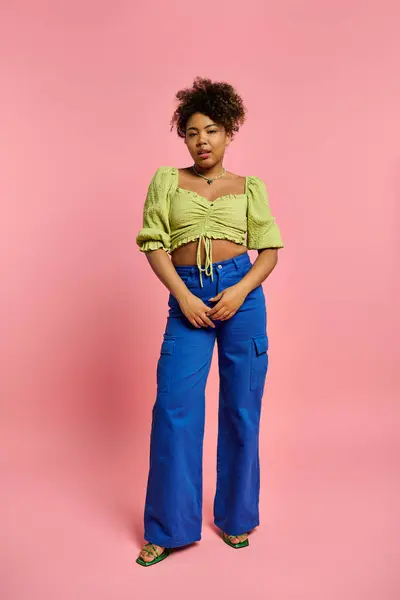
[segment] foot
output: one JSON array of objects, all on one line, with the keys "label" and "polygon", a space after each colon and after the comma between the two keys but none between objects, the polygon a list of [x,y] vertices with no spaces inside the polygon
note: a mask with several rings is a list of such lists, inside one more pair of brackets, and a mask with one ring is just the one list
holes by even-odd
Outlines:
[{"label": "foot", "polygon": [[164,551],[164,547],[153,544],[149,542],[143,546],[143,547],[139,555],[145,562],[151,562],[160,555]]},{"label": "foot", "polygon": [[248,538],[248,533],[241,534],[236,536],[230,535],[226,533],[223,533],[224,537],[226,537],[231,543],[236,544],[240,543],[244,541]]}]

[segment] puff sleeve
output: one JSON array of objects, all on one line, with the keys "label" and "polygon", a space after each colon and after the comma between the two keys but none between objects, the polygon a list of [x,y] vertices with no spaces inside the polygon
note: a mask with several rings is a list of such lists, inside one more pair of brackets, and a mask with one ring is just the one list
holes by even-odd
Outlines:
[{"label": "puff sleeve", "polygon": [[260,178],[255,176],[249,176],[247,183],[248,206],[247,211],[247,247],[251,249],[280,248],[284,247],[279,228],[270,210],[267,191],[264,181]]},{"label": "puff sleeve", "polygon": [[167,167],[159,167],[151,179],[144,204],[143,211],[142,228],[138,233],[136,237],[136,242],[139,247],[140,251],[145,252],[162,248],[168,253],[170,249],[169,199],[168,192],[170,180],[170,169]]}]

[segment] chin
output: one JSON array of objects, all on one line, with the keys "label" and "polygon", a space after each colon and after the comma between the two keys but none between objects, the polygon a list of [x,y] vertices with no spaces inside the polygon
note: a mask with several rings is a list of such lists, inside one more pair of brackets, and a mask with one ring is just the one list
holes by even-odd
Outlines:
[{"label": "chin", "polygon": [[213,165],[214,163],[213,157],[210,157],[206,159],[200,159],[197,155],[196,158],[194,160],[195,164],[200,167],[205,166],[209,167]]}]

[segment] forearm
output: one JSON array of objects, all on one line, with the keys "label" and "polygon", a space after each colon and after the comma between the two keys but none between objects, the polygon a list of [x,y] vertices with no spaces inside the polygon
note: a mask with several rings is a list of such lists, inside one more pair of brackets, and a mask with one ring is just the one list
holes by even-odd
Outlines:
[{"label": "forearm", "polygon": [[240,282],[236,284],[238,288],[242,289],[246,295],[261,284],[270,274],[275,267],[278,261],[278,250],[275,248],[270,248],[268,249],[264,249],[260,251],[258,256],[250,270],[241,280]]},{"label": "forearm", "polygon": [[180,300],[190,293],[187,287],[178,274],[169,256],[165,250],[161,248],[151,251],[145,253],[152,269],[161,282],[163,283],[176,299],[180,301]]}]

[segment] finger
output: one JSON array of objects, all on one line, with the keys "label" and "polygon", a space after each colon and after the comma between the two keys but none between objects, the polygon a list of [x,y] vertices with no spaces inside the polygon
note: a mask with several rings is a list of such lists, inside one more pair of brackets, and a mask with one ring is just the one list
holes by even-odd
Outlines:
[{"label": "finger", "polygon": [[203,313],[206,317],[211,318],[211,315],[214,313],[211,313],[211,311],[210,307],[206,306],[203,312]]},{"label": "finger", "polygon": [[208,317],[207,318],[207,314],[210,309],[210,307],[206,305],[208,304],[203,304],[203,310],[197,314],[197,318],[198,317],[204,321],[206,321]]},{"label": "finger", "polygon": [[206,325],[203,321],[201,317],[202,316],[196,315],[194,316],[196,317],[194,317],[196,321],[200,327],[205,327]]},{"label": "finger", "polygon": [[215,328],[215,326],[211,320],[208,316],[208,312],[210,311],[210,307],[203,303],[203,312],[198,315],[203,321],[204,322],[208,325]]},{"label": "finger", "polygon": [[221,309],[224,305],[219,302],[219,303],[210,309],[211,308],[207,307],[207,313],[209,316],[214,315],[215,315],[216,312]]},{"label": "finger", "polygon": [[219,319],[223,316],[226,315],[224,314],[231,311],[225,306],[221,306],[212,317],[214,319]]},{"label": "finger", "polygon": [[201,328],[200,327],[197,323],[193,318],[190,318],[189,320],[192,325],[197,328]]},{"label": "finger", "polygon": [[228,318],[231,313],[232,312],[228,310],[223,313],[222,314],[220,318],[220,320],[224,320]]},{"label": "finger", "polygon": [[208,314],[205,314],[200,317],[203,319],[204,323],[205,322],[210,326],[213,328],[215,328],[215,325],[211,319],[206,315]]},{"label": "finger", "polygon": [[226,315],[225,315],[220,319],[223,320],[227,320],[231,318],[235,313],[236,312],[231,312]]},{"label": "finger", "polygon": [[218,301],[222,296],[223,292],[220,292],[220,293],[213,297],[208,300],[210,301]]}]

